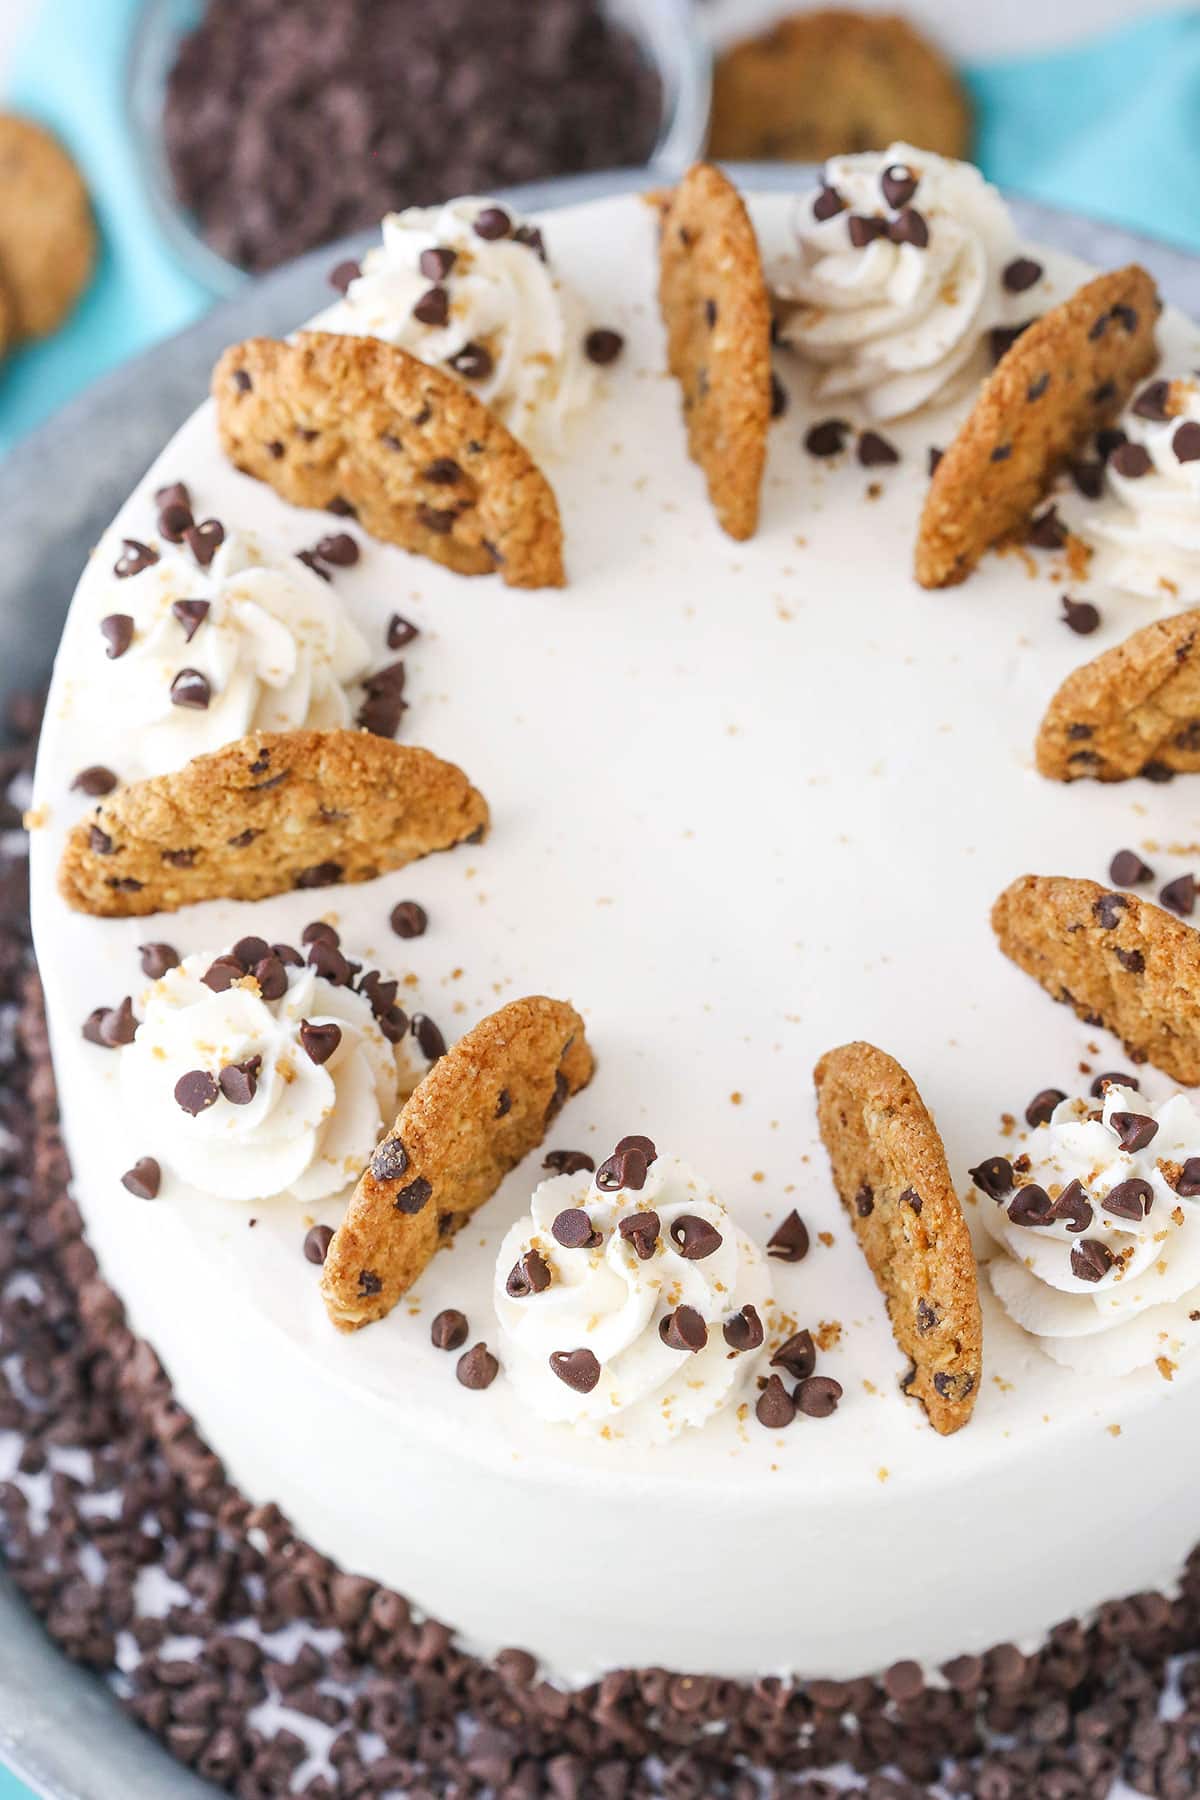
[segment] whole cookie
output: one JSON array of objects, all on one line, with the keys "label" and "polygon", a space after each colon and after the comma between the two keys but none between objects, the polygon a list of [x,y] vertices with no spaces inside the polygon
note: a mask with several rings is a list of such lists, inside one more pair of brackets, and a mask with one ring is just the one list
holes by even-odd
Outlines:
[{"label": "whole cookie", "polygon": [[956,74],[934,46],[901,17],[828,8],[787,17],[765,33],[732,46],[717,60],[709,152],[718,159],[820,161],[842,153],[882,149],[899,140],[952,157],[963,158],[970,148],[972,121],[968,97]]},{"label": "whole cookie", "polygon": [[[96,256],[96,236],[87,189],[72,159],[53,135],[29,119],[0,113],[0,279],[6,292],[13,341],[46,336],[61,324],[90,279]],[[0,298],[0,342],[4,336],[5,303]]]}]

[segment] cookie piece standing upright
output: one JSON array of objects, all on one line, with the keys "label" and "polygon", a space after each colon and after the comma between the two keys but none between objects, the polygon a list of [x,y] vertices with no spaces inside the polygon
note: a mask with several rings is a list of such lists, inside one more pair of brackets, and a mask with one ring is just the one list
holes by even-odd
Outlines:
[{"label": "cookie piece standing upright", "polygon": [[395,743],[366,731],[343,730],[258,732],[190,762],[177,772],[128,784],[103,800],[70,832],[59,869],[59,889],[72,909],[100,916],[140,916],[218,897],[252,901],[291,890],[363,881],[482,835],[488,823],[488,806],[460,769],[423,749]]},{"label": "cookie piece standing upright", "polygon": [[511,1002],[484,1019],[438,1060],[409,1098],[363,1174],[325,1257],[320,1286],[330,1318],[340,1330],[351,1331],[385,1316],[419,1276],[436,1251],[491,1196],[507,1174],[537,1145],[564,1102],[590,1080],[594,1064],[581,1017],[569,1003],[536,996]]},{"label": "cookie piece standing upright", "polygon": [[899,140],[957,159],[968,155],[972,132],[971,106],[962,82],[938,49],[901,17],[831,8],[792,14],[759,35],[732,45],[719,58],[715,67],[709,151],[716,159],[820,162],[839,154],[884,149]]},{"label": "cookie piece standing upright", "polygon": [[1154,364],[1156,353],[1154,327],[1161,306],[1154,282],[1143,268],[1131,266],[1096,277],[1028,327],[1009,348],[983,386],[968,417],[936,466],[922,511],[914,567],[919,584],[929,589],[964,581],[985,551],[1024,527],[1061,465],[1089,434],[1119,413],[1135,384]]},{"label": "cookie piece standing upright", "polygon": [[12,114],[0,114],[0,281],[5,291],[13,341],[46,336],[61,324],[89,282],[96,259],[96,233],[87,189],[73,160],[57,138],[35,121]]},{"label": "cookie piece standing upright", "polygon": [[724,175],[710,164],[696,164],[664,201],[661,219],[659,300],[668,335],[668,364],[681,387],[690,454],[705,473],[711,502],[722,528],[734,539],[748,539],[756,529],[771,407],[770,304],[756,236],[742,198]]},{"label": "cookie piece standing upright", "polygon": [[525,448],[481,401],[453,376],[377,339],[306,331],[291,340],[251,339],[224,352],[211,381],[222,448],[233,463],[299,507],[352,510],[370,534],[469,576],[498,572],[510,586],[532,588],[564,585],[562,530],[554,491]]},{"label": "cookie piece standing upright", "polygon": [[1158,906],[1085,879],[1026,875],[1011,884],[994,904],[991,919],[1001,949],[1056,1000],[1071,1006],[1083,1023],[1112,1030],[1136,1063],[1148,1061],[1183,1085],[1200,1084],[1200,933]]},{"label": "cookie piece standing upright", "polygon": [[1067,782],[1082,778],[1114,783],[1149,771],[1151,776],[1200,771],[1200,610],[1192,610],[1149,624],[1073,672],[1063,682],[1048,707],[1037,737],[1036,758],[1038,771],[1049,779]]},{"label": "cookie piece standing upright", "polygon": [[815,1069],[819,1123],[837,1188],[886,1303],[896,1341],[913,1365],[904,1390],[920,1400],[936,1432],[946,1436],[967,1424],[979,1392],[982,1364],[982,1326],[975,1259],[962,1209],[949,1174],[941,1137],[911,1077],[893,1057],[866,1042],[854,1042],[827,1053]]}]

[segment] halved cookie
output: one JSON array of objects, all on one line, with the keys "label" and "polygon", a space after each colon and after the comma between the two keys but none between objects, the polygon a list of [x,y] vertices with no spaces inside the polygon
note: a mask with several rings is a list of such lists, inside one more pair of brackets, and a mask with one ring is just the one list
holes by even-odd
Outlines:
[{"label": "halved cookie", "polygon": [[922,513],[915,555],[916,578],[923,587],[934,588],[962,582],[986,550],[1024,527],[1061,465],[1089,433],[1110,420],[1123,406],[1135,383],[1152,367],[1156,355],[1154,327],[1161,306],[1152,277],[1136,264],[1095,278],[1028,327],[1005,354],[980,391],[972,411],[936,466]]},{"label": "halved cookie", "polygon": [[716,167],[697,163],[662,203],[659,298],[668,337],[668,363],[681,387],[690,454],[705,473],[711,502],[723,529],[736,540],[750,538],[756,529],[771,407],[770,304],[755,232],[739,192]]},{"label": "halved cookie", "polygon": [[55,136],[30,118],[0,113],[0,278],[4,286],[12,342],[49,335],[61,325],[92,278],[97,252],[97,237],[87,187],[72,157]]},{"label": "halved cookie", "polygon": [[1145,773],[1162,778],[1168,773],[1200,771],[1200,609],[1151,623],[1068,675],[1051,702],[1039,730],[1035,754],[1040,774],[1064,782],[1087,778],[1112,783]]},{"label": "halved cookie", "polygon": [[498,571],[508,585],[531,588],[563,585],[562,531],[554,491],[525,448],[459,380],[380,340],[309,331],[287,341],[255,338],[227,349],[214,370],[212,386],[222,447],[233,463],[299,507],[352,510],[370,534],[471,576]]},{"label": "halved cookie", "polygon": [[257,732],[189,763],[181,771],[129,784],[101,802],[68,836],[59,871],[59,889],[73,909],[101,916],[139,916],[213,898],[252,900],[293,889],[362,881],[483,834],[489,819],[487,803],[457,767],[422,749],[345,729],[326,731]]},{"label": "halved cookie", "polygon": [[581,1017],[568,1003],[537,996],[511,1002],[483,1020],[438,1061],[412,1094],[361,1177],[342,1224],[333,1237],[323,1266],[321,1289],[330,1318],[341,1330],[352,1330],[385,1316],[416,1280],[438,1247],[493,1194],[506,1175],[537,1145],[564,1102],[590,1080],[594,1064]]},{"label": "halved cookie", "polygon": [[990,915],[1001,949],[1058,1001],[1070,1005],[1083,1022],[1113,1031],[1135,1062],[1149,1061],[1183,1085],[1200,1083],[1200,933],[1158,906],[1085,879],[1027,875],[1014,882],[997,900]]},{"label": "halved cookie", "polygon": [[886,1303],[897,1343],[913,1365],[904,1390],[920,1399],[935,1430],[946,1436],[968,1423],[978,1393],[982,1358],[982,1326],[975,1259],[963,1213],[948,1170],[941,1138],[910,1075],[889,1055],[868,1043],[854,1042],[823,1056],[815,1071],[820,1127],[838,1190]]}]

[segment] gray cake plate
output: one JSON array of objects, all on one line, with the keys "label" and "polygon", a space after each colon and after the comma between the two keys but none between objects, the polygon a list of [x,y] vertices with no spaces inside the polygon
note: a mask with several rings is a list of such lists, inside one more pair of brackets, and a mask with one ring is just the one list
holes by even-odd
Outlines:
[{"label": "gray cake plate", "polygon": [[[327,271],[341,259],[361,253],[374,233],[312,254],[247,286],[201,321],[90,387],[0,463],[0,662],[5,690],[40,681],[47,674],[77,577],[94,542],[160,448],[206,393],[211,367],[225,345],[251,335],[284,333],[328,302]],[[121,1714],[102,1683],[60,1656],[10,1585],[0,1575],[0,1757],[50,1800],[201,1800],[215,1793]],[[1103,268],[1138,259],[1156,276],[1165,297],[1192,317],[1200,317],[1200,258],[1113,227],[1015,199],[1012,208],[1026,238],[1069,250]],[[513,191],[511,203],[528,212],[655,186],[654,177],[624,172],[568,178]],[[786,191],[800,188],[813,172],[794,167],[744,166],[731,171],[744,189]]]}]

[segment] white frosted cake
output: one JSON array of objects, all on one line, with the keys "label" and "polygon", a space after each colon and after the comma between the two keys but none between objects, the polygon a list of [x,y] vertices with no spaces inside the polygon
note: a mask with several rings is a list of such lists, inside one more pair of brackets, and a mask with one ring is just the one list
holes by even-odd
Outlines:
[{"label": "white frosted cake", "polygon": [[[102,1268],[235,1481],[346,1568],[397,1588],[483,1658],[517,1644],[564,1687],[628,1666],[725,1677],[856,1677],[912,1660],[926,1673],[1003,1641],[1033,1649],[1056,1624],[1137,1589],[1171,1590],[1194,1543],[1200,1413],[1199,1117],[1178,1081],[1052,999],[1000,950],[989,919],[996,897],[1027,872],[1107,883],[1114,853],[1185,914],[1200,813],[1191,782],[1049,780],[1034,763],[1042,716],[1069,673],[1200,593],[1197,480],[1186,437],[1200,333],[1169,310],[1158,323],[1160,393],[1121,421],[1149,465],[1102,440],[1027,543],[987,553],[962,587],[919,587],[911,571],[933,452],[948,450],[1014,329],[1066,302],[1095,271],[1018,239],[1002,201],[970,170],[901,147],[831,165],[820,194],[746,198],[776,306],[776,393],[757,529],[743,542],[722,533],[687,443],[657,300],[659,215],[632,196],[518,222],[481,200],[395,219],[319,327],[373,337],[456,374],[534,456],[561,514],[566,585],[526,588],[466,575],[289,501],[229,461],[210,401],[166,447],[95,550],[68,617],[45,719],[33,812],[32,913],[76,1197]],[[461,768],[491,814],[484,838],[355,883],[328,869],[289,891],[116,918],[70,906],[56,884],[68,837],[92,809],[254,731],[354,730],[360,720]],[[322,1300],[320,1263],[400,1106],[463,1033],[526,994],[569,999],[584,1020],[596,1073],[381,1318],[342,1333]],[[812,1072],[825,1052],[854,1040],[879,1046],[909,1071],[936,1125],[977,1260],[983,1360],[946,1432],[903,1389],[907,1365],[819,1133]],[[1101,1499],[1112,1552],[1076,1554],[1068,1524]],[[455,483],[429,470],[433,516]]]}]

